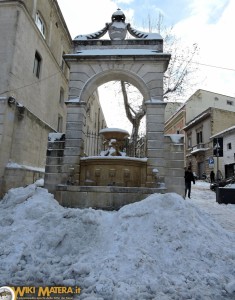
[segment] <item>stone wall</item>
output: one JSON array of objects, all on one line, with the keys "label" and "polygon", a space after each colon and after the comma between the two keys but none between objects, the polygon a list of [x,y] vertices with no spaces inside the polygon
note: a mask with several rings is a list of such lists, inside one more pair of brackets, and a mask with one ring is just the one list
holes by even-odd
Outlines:
[{"label": "stone wall", "polygon": [[53,129],[24,107],[16,102],[9,103],[9,99],[0,100],[0,181],[0,195],[4,194],[9,188],[23,186],[32,183],[34,180],[44,176],[44,172],[46,157],[47,141],[49,132],[53,131]]},{"label": "stone wall", "polygon": [[184,180],[184,140],[183,135],[179,134],[176,134],[172,135],[166,135],[164,138],[164,151],[165,157],[164,155],[165,161],[165,183],[167,190],[167,192],[174,192],[179,194],[180,195],[184,196],[184,185],[185,187]]},{"label": "stone wall", "polygon": [[3,178],[6,166],[9,161],[10,157],[11,148],[12,142],[12,138],[14,126],[15,112],[15,108],[10,108],[7,103],[7,98],[4,97],[0,99],[0,196],[3,192]]},{"label": "stone wall", "polygon": [[[57,1],[51,0],[46,1],[16,0],[14,1],[0,1],[0,35],[1,39],[0,48],[0,63],[1,67],[0,86],[1,95],[0,100],[0,194],[4,193],[8,188],[25,185],[30,183],[43,172],[34,169],[45,169],[45,164],[48,133],[58,130],[65,131],[66,117],[66,106],[64,100],[68,98],[68,91],[69,69],[62,55],[71,51],[72,41],[68,30],[58,5]],[[44,35],[38,28],[35,17],[38,11],[45,25]],[[17,163],[20,170],[6,167],[9,162]],[[40,72],[35,72],[35,63],[40,56]],[[8,102],[11,96],[17,102],[10,106]],[[7,183],[8,178],[10,183]]]},{"label": "stone wall", "polygon": [[3,187],[2,185],[3,194],[7,192],[8,190],[12,188],[25,186],[33,183],[39,179],[43,178],[44,176],[44,170],[36,170],[25,167],[19,167],[21,168],[15,167],[9,167],[11,168],[6,167],[5,169],[4,176]]},{"label": "stone wall", "polygon": [[119,210],[122,206],[140,201],[155,193],[163,193],[166,191],[161,188],[149,188],[127,187],[101,186],[96,187],[88,186],[66,186],[60,185],[55,193],[55,197],[59,203],[63,206],[67,207],[80,208],[89,208],[109,210]]}]

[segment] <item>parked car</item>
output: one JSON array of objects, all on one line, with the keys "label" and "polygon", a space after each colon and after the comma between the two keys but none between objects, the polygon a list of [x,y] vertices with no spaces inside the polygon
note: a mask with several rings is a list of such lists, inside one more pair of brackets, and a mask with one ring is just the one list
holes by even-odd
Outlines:
[{"label": "parked car", "polygon": [[210,184],[210,189],[215,192],[216,192],[216,188],[219,187],[224,187],[229,184],[234,183],[235,183],[235,176],[231,176],[233,177],[226,178],[219,181],[216,181]]}]

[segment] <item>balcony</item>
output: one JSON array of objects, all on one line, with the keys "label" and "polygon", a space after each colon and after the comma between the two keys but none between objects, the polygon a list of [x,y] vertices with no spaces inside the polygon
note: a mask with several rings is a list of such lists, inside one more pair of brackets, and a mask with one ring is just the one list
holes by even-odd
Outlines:
[{"label": "balcony", "polygon": [[193,154],[198,154],[200,152],[204,152],[210,149],[211,148],[206,147],[204,143],[200,143],[196,145],[191,148],[190,154],[195,155]]}]

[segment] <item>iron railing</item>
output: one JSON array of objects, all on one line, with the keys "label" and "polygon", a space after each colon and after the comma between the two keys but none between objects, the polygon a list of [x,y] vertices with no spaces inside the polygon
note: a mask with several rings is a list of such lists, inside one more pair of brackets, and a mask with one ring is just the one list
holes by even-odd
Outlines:
[{"label": "iron railing", "polygon": [[[87,156],[95,156],[100,155],[101,151],[105,151],[104,140],[99,134],[91,132],[89,132],[85,134],[84,151],[84,155]],[[146,157],[146,138],[142,137],[135,143],[130,142],[130,140],[126,140],[123,144],[123,146],[120,150],[127,153],[125,154],[130,157],[136,157],[141,158]]]}]

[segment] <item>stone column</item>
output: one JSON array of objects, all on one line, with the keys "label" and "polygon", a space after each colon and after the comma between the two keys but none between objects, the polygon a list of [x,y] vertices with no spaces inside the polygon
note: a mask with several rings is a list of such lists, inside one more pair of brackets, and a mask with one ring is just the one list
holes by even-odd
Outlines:
[{"label": "stone column", "polygon": [[[165,170],[164,147],[164,116],[166,103],[160,100],[149,100],[145,102],[146,106],[146,129],[147,151],[147,155],[148,159],[147,166],[147,174],[146,187],[157,187],[156,182],[164,182]],[[156,180],[155,176],[157,171],[158,179]]]},{"label": "stone column", "polygon": [[84,142],[85,136],[84,131],[86,116],[86,103],[77,101],[79,102],[67,102],[67,117],[65,141],[64,158],[63,163],[63,167],[62,184],[75,185],[79,185],[80,179],[80,158],[84,153]]},{"label": "stone column", "polygon": [[173,134],[171,135],[166,135],[164,139],[165,139],[164,148],[165,146],[165,152],[164,150],[166,165],[165,182],[167,189],[168,192],[174,192],[184,196],[184,139],[183,135],[179,134]]}]

